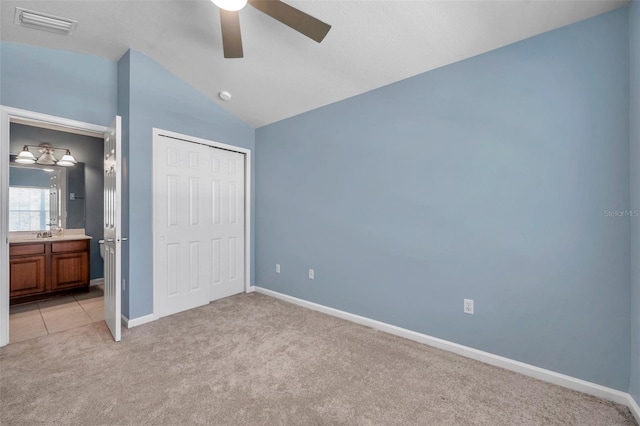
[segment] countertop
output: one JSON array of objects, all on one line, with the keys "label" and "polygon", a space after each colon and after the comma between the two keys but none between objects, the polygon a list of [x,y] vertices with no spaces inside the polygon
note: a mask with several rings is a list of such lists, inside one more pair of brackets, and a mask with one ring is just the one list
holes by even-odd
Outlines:
[{"label": "countertop", "polygon": [[66,235],[62,236],[57,236],[44,238],[28,237],[9,237],[9,243],[27,243],[48,242],[63,241],[92,239],[92,236],[82,235]]}]

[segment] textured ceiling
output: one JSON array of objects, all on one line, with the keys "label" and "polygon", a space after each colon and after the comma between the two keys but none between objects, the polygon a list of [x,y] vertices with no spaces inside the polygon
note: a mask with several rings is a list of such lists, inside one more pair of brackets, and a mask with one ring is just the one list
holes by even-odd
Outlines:
[{"label": "textured ceiling", "polygon": [[[292,5],[332,25],[332,29],[322,43],[318,44],[249,6],[242,10],[240,17],[245,57],[241,59],[223,59],[218,10],[209,0],[67,1],[17,1],[1,0],[0,5],[0,35],[2,40],[86,53],[117,60],[130,48],[145,53],[252,126],[259,127],[325,105],[569,24],[627,5],[629,1],[516,1],[287,1]],[[78,20],[78,28],[72,36],[62,36],[17,26],[13,21],[16,6]],[[216,96],[222,89],[231,92],[234,99],[225,103]]]}]

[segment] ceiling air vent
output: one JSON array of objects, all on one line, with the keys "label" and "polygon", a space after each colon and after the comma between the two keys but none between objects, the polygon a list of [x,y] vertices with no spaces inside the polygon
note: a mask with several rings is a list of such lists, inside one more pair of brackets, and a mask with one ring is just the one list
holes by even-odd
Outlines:
[{"label": "ceiling air vent", "polygon": [[21,26],[29,28],[42,30],[59,34],[68,35],[74,31],[78,23],[77,21],[59,17],[43,13],[16,7],[14,23]]}]

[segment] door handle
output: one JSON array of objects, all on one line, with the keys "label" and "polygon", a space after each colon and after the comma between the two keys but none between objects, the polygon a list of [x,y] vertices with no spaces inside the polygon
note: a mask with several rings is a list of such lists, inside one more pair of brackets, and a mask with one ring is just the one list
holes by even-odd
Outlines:
[{"label": "door handle", "polygon": [[110,238],[106,239],[106,242],[114,242],[114,239],[113,238]]}]

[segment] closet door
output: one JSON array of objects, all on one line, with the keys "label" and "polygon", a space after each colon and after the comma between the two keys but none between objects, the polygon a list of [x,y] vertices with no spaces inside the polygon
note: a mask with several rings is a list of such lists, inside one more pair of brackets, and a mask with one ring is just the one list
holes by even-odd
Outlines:
[{"label": "closet door", "polygon": [[160,317],[197,307],[219,298],[242,292],[244,287],[244,155],[178,139],[160,136],[154,146],[154,290],[155,315]]},{"label": "closet door", "polygon": [[244,290],[245,252],[245,202],[245,158],[243,154],[211,147],[211,195],[212,213],[210,232],[211,258],[211,271],[210,278],[211,288],[210,299],[214,300],[242,292]]},{"label": "closet door", "polygon": [[154,290],[157,294],[156,315],[160,317],[200,306],[209,303],[208,267],[210,255],[207,239],[211,217],[211,209],[207,199],[210,191],[208,175],[210,167],[207,147],[167,137],[160,137],[159,146],[154,147],[154,218],[156,222],[156,235],[154,235]]}]

